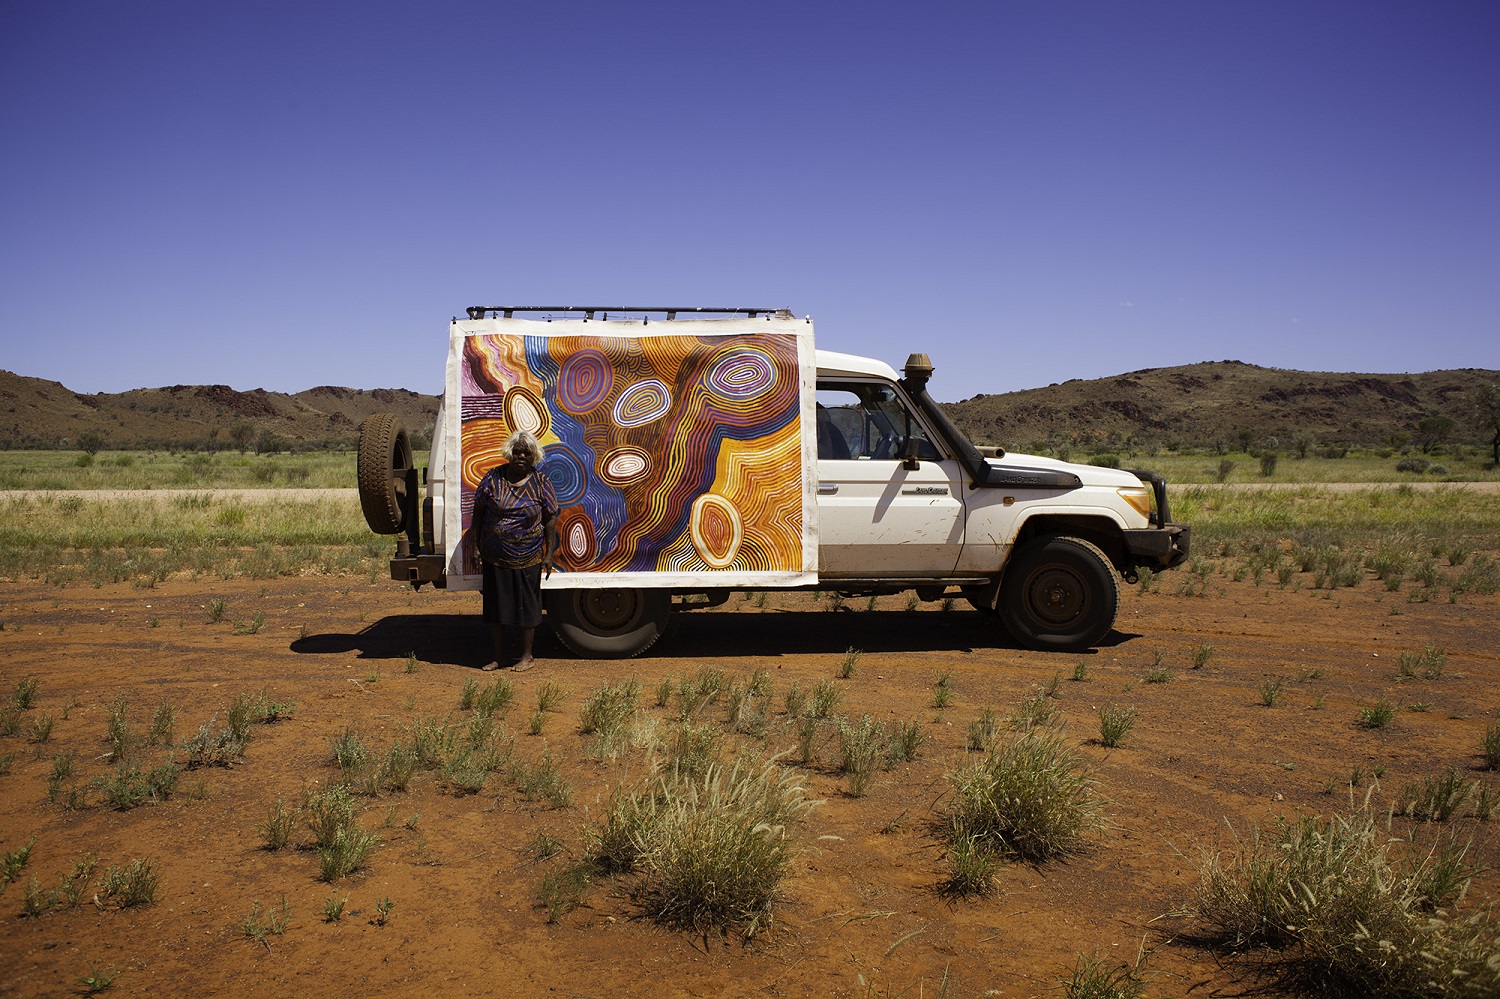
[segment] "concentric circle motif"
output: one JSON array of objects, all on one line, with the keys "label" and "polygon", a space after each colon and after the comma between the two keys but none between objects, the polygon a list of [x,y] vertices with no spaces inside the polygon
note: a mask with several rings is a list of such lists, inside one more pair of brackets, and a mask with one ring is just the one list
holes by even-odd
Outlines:
[{"label": "concentric circle motif", "polygon": [[596,541],[592,522],[582,510],[577,507],[560,511],[558,527],[562,560],[564,564],[576,569],[586,568],[594,562],[596,555]]},{"label": "concentric circle motif", "polygon": [[722,569],[730,566],[738,553],[744,537],[743,525],[739,512],[729,500],[714,494],[704,494],[694,501],[691,513],[691,538],[698,555],[713,569]]},{"label": "concentric circle motif", "polygon": [[567,506],[577,502],[583,495],[587,487],[587,476],[583,461],[565,445],[554,443],[545,447],[545,454],[539,468],[551,480],[559,506]]},{"label": "concentric circle motif", "polygon": [[470,488],[476,488],[486,473],[505,461],[501,451],[509,433],[503,420],[470,420],[464,424],[463,431],[462,474],[464,483]]},{"label": "concentric circle motif", "polygon": [[615,487],[624,487],[645,478],[653,468],[650,454],[642,448],[627,445],[612,450],[605,454],[599,464],[598,472],[601,478]]},{"label": "concentric circle motif", "polygon": [[758,349],[746,345],[728,351],[711,365],[705,377],[705,383],[714,394],[737,401],[743,401],[756,397],[776,385],[777,373],[771,359]]},{"label": "concentric circle motif", "polygon": [[522,386],[514,386],[504,394],[504,414],[507,425],[514,431],[523,430],[528,432],[539,439],[545,435],[550,426],[550,418],[544,403],[537,394]]},{"label": "concentric circle motif", "polygon": [[583,415],[593,410],[608,397],[614,386],[614,370],[603,353],[597,350],[582,350],[566,359],[558,374],[557,393],[558,404],[565,410],[575,415]]},{"label": "concentric circle motif", "polygon": [[659,379],[651,378],[634,384],[621,393],[613,408],[613,420],[619,427],[626,428],[637,426],[656,420],[667,412],[671,404],[671,394],[667,385]]}]

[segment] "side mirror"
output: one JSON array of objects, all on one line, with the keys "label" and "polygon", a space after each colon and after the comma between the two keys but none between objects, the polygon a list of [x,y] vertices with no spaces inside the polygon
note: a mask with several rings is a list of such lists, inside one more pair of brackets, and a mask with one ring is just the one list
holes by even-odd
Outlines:
[{"label": "side mirror", "polygon": [[918,457],[918,438],[913,435],[908,435],[903,451],[903,468],[909,471],[916,470],[921,466]]}]

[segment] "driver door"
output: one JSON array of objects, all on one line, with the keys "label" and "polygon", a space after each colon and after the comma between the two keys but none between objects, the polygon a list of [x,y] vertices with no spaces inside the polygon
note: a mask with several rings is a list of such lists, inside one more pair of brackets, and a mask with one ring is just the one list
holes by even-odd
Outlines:
[{"label": "driver door", "polygon": [[[827,579],[881,577],[941,577],[953,574],[964,540],[964,511],[962,499],[962,470],[956,459],[943,454],[894,386],[886,382],[819,381],[817,394],[819,547],[819,575]],[[905,468],[907,454],[915,455],[917,468]]]}]

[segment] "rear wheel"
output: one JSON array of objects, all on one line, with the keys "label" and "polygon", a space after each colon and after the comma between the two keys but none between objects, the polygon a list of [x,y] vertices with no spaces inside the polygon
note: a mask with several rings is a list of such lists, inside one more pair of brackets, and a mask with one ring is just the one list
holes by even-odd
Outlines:
[{"label": "rear wheel", "polygon": [[1046,537],[1031,542],[1017,551],[1005,571],[998,610],[1004,623],[1013,636],[1025,646],[1043,651],[1076,651],[1092,647],[1111,630],[1118,610],[1119,589],[1116,575],[1104,554],[1090,542],[1074,537]]},{"label": "rear wheel", "polygon": [[671,607],[671,592],[664,589],[592,588],[544,591],[548,620],[560,641],[575,654],[590,658],[628,658],[639,654],[652,646],[665,630]]},{"label": "rear wheel", "polygon": [[361,506],[369,527],[377,534],[396,534],[403,529],[407,471],[413,467],[411,448],[406,430],[398,417],[387,412],[370,415],[361,425],[357,469]]}]

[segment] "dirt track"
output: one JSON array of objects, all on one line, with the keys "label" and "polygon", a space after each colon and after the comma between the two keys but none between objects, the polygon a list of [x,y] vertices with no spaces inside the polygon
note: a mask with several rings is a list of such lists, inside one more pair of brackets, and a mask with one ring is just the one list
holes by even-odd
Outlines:
[{"label": "dirt track", "polygon": [[[1213,577],[1206,596],[1176,596],[1177,573],[1150,594],[1128,590],[1111,644],[1084,657],[1019,651],[974,611],[906,610],[904,596],[837,613],[801,594],[678,616],[675,630],[644,658],[624,663],[570,660],[548,636],[538,639],[543,668],[512,677],[517,692],[508,717],[520,757],[553,756],[575,788],[571,807],[528,803],[497,778],[479,795],[457,797],[429,774],[404,793],[367,800],[362,823],[384,839],[368,870],[336,885],[350,907],[342,922],[326,923],[314,852],[260,849],[266,806],[334,778],[328,739],[352,726],[380,751],[417,717],[458,716],[459,687],[487,657],[475,597],[341,579],[172,583],[153,589],[7,584],[0,591],[0,681],[7,691],[27,673],[41,679],[38,702],[0,749],[15,756],[0,784],[0,849],[15,851],[33,834],[37,844],[22,877],[0,896],[0,995],[54,995],[73,989],[91,962],[119,968],[111,994],[243,994],[291,988],[327,995],[838,995],[935,994],[946,969],[950,995],[1047,996],[1078,951],[1130,960],[1145,942],[1151,995],[1283,994],[1258,959],[1223,959],[1182,939],[1185,922],[1155,919],[1190,898],[1197,847],[1223,838],[1226,827],[1296,810],[1326,811],[1348,800],[1323,785],[1384,765],[1387,790],[1456,765],[1475,777],[1481,735],[1496,715],[1500,654],[1494,644],[1495,596],[1418,604],[1370,579],[1355,590],[1282,589]],[[639,677],[646,715],[669,722],[650,696],[658,681],[712,665],[732,678],[770,670],[777,708],[793,679],[805,689],[835,674],[847,648],[863,648],[854,677],[839,681],[843,714],[919,719],[929,741],[919,759],[877,776],[869,796],[852,799],[826,761],[805,775],[821,805],[800,833],[805,847],[771,933],[746,944],[673,932],[638,918],[624,881],[596,883],[586,904],[550,926],[535,901],[545,864],[525,851],[539,832],[561,840],[575,856],[617,779],[639,777],[646,764],[638,751],[611,762],[587,760],[575,720],[585,693],[612,679]],[[947,771],[964,758],[968,723],[987,705],[1009,715],[1021,698],[1083,661],[1091,677],[1059,684],[1068,737],[1097,771],[1113,829],[1072,862],[1004,868],[994,898],[957,902],[939,895],[944,856],[937,836]],[[258,727],[241,766],[187,772],[173,800],[119,812],[92,803],[71,813],[46,799],[53,755],[76,752],[80,786],[106,771],[104,740],[110,701],[122,695],[138,732],[163,698],[176,705],[178,742],[240,694],[261,689],[299,706],[292,720]],[[26,879],[52,887],[89,851],[106,867],[150,856],[161,874],[156,903],[119,911],[86,904],[27,919],[19,914]],[[1093,744],[1098,704],[1135,704],[1137,730],[1113,753]],[[1448,652],[1442,679],[1393,682],[1396,655],[1429,643]],[[252,943],[241,927],[253,904],[275,908],[285,894],[293,917],[287,932]],[[573,692],[539,737],[525,732],[539,685],[553,679]],[[1358,711],[1384,692],[1400,704],[1428,703],[1377,732],[1356,726]],[[1475,861],[1500,869],[1500,853],[1486,826],[1468,818],[1448,824],[1477,842]],[[931,707],[933,678],[949,672],[958,698],[943,711]],[[26,741],[34,717],[57,718],[49,743]],[[795,741],[778,715],[765,747],[777,752]],[[1500,898],[1500,876],[1477,880],[1470,899]],[[1169,683],[1142,682],[1158,653],[1174,675]],[[1190,651],[1206,641],[1216,652],[1205,669],[1191,670]],[[1280,677],[1283,699],[1267,709],[1256,690]],[[395,902],[388,925],[373,924],[379,898]],[[209,599],[224,599],[223,621],[209,622]]]}]

